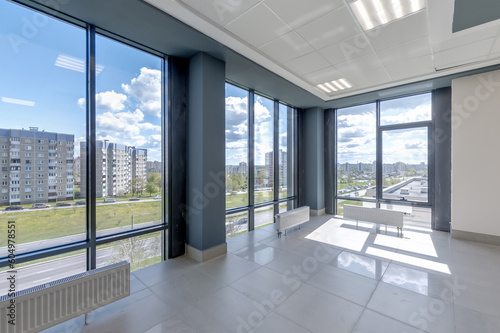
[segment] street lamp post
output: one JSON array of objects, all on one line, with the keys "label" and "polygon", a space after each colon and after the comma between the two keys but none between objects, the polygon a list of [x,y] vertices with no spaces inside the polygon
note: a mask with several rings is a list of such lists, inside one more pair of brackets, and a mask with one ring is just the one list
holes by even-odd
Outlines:
[{"label": "street lamp post", "polygon": [[127,204],[126,205],[131,211],[131,229],[135,228],[134,227],[134,217],[132,208]]}]

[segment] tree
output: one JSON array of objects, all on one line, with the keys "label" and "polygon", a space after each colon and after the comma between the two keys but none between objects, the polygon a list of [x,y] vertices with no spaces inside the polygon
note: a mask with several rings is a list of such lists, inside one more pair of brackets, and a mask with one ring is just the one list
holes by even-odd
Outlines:
[{"label": "tree", "polygon": [[154,183],[150,182],[148,182],[146,186],[146,192],[148,192],[151,197],[151,194],[154,193],[158,192],[158,188]]},{"label": "tree", "polygon": [[144,191],[145,187],[145,180],[142,178],[139,177],[131,179],[131,185],[130,183],[132,193],[141,193]]}]

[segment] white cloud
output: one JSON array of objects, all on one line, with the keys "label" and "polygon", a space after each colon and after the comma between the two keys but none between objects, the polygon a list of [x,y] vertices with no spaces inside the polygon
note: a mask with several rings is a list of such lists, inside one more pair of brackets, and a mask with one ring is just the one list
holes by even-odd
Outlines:
[{"label": "white cloud", "polygon": [[[127,96],[123,94],[114,92],[116,91],[110,91],[102,92],[96,94],[96,108],[100,110],[104,110],[113,112],[122,111],[125,107],[124,102],[128,101],[127,100]],[[86,98],[80,98],[77,102],[81,108],[85,108],[86,104]]]},{"label": "white cloud", "polygon": [[122,84],[122,88],[124,92],[138,99],[140,103],[139,108],[149,115],[161,116],[161,71],[154,69],[150,69],[143,67],[138,77],[131,80],[130,84]]}]

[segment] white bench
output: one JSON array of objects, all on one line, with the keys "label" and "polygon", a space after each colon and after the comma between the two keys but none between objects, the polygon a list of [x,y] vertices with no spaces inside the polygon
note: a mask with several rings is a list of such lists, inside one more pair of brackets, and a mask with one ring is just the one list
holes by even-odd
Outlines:
[{"label": "white bench", "polygon": [[293,227],[301,224],[305,222],[309,221],[310,213],[310,206],[303,206],[286,212],[280,213],[275,215],[278,237],[281,237],[282,232],[285,231],[286,236],[286,230]]},{"label": "white bench", "polygon": [[404,212],[385,209],[377,208],[349,205],[345,204],[344,207],[344,218],[349,219],[356,220],[356,226],[358,226],[358,221],[362,221],[375,223],[380,224],[385,224],[387,233],[387,225],[397,226],[398,233],[403,230],[404,224]]}]

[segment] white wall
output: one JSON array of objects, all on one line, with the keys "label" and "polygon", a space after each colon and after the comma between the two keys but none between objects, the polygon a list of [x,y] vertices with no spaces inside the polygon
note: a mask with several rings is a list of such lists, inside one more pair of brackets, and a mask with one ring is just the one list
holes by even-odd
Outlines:
[{"label": "white wall", "polygon": [[500,90],[500,71],[496,71],[460,78],[452,81],[452,230],[463,231],[496,236],[500,236]]}]

